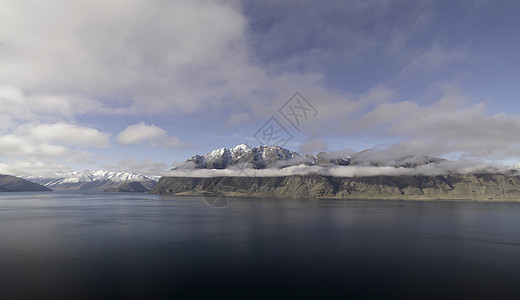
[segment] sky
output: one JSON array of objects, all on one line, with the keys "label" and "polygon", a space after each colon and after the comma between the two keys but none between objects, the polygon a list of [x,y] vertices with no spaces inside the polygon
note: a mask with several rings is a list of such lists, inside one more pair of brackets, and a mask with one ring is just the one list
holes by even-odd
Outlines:
[{"label": "sky", "polygon": [[275,1],[271,0],[232,1],[80,0],[5,0],[0,2],[0,174],[44,176],[55,172],[90,169],[138,172],[147,175],[159,174],[192,156],[223,147],[230,148],[236,145],[277,144],[298,152],[379,150],[391,156],[422,154],[455,159],[508,164],[520,162],[520,3],[516,1],[456,0]]}]

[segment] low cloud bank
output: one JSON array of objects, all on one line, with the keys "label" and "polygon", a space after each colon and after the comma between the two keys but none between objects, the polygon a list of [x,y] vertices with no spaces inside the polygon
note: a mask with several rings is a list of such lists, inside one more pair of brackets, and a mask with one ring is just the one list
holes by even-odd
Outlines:
[{"label": "low cloud bank", "polygon": [[462,162],[445,161],[440,163],[422,165],[412,168],[385,166],[376,167],[372,166],[341,166],[327,167],[302,165],[294,166],[278,169],[274,168],[266,169],[254,169],[250,168],[246,165],[225,169],[179,169],[170,171],[166,176],[183,177],[199,177],[203,178],[214,177],[277,177],[298,175],[302,176],[315,174],[318,175],[340,177],[392,176],[418,176],[422,175],[427,176],[447,175],[453,173],[506,173],[511,172],[506,166],[481,164],[477,165],[471,162]]}]

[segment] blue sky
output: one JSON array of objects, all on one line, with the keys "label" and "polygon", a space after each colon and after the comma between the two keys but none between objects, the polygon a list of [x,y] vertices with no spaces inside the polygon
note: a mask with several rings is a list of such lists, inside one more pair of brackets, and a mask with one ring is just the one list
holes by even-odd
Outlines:
[{"label": "blue sky", "polygon": [[[489,162],[520,163],[520,38],[520,3],[513,1],[406,1],[402,0],[334,1],[61,1],[6,0],[0,4],[0,163],[0,173],[19,175],[44,175],[59,171],[102,168],[157,174],[194,155],[247,142],[251,146],[263,143],[254,135],[273,116],[293,137],[284,147],[304,152],[381,149],[392,155],[421,154]],[[279,110],[298,90],[317,111],[294,128]]]}]

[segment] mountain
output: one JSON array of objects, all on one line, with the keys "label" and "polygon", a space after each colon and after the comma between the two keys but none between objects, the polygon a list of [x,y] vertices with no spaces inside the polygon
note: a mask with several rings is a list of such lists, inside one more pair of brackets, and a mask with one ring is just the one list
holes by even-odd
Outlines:
[{"label": "mountain", "polygon": [[508,166],[509,169],[518,170],[520,170],[520,163],[519,163],[512,165]]},{"label": "mountain", "polygon": [[240,164],[245,164],[256,169],[260,169],[283,165],[284,164],[299,164],[303,163],[308,164],[312,162],[311,158],[278,146],[259,146],[252,148],[242,144],[230,149],[223,148],[215,150],[204,155],[197,155],[187,160],[185,164],[181,168],[214,169],[225,169],[232,166]]},{"label": "mountain", "polygon": [[[102,191],[110,190],[111,191],[117,190],[121,188],[126,191],[142,191],[143,188],[149,190],[156,184],[159,177],[146,176],[129,172],[117,172],[102,170],[93,171],[85,170],[84,171],[80,171],[61,173],[57,173],[55,177],[50,178],[30,177],[26,177],[27,180],[40,184],[58,191],[63,190],[79,190]],[[144,188],[138,187],[140,188],[133,189],[128,186],[126,188],[122,188],[124,184],[128,184],[131,183],[138,183]]]},{"label": "mountain", "polygon": [[104,190],[104,192],[146,192],[150,191],[150,188],[145,187],[141,182],[135,181],[129,182],[131,181],[126,181],[124,182],[120,182],[117,184]]},{"label": "mountain", "polygon": [[457,174],[433,176],[376,176],[354,177],[336,177],[319,175],[267,177],[225,177],[205,178],[183,177],[162,177],[151,192],[157,194],[180,194],[203,195],[207,193],[214,195],[227,196],[290,198],[328,198],[351,199],[403,199],[426,200],[444,199],[512,201],[520,201],[520,176],[517,171],[508,175],[504,174]]},{"label": "mountain", "polygon": [[259,146],[252,148],[242,144],[231,149],[221,148],[213,151],[204,155],[196,155],[189,159],[177,169],[224,169],[241,164],[255,169],[276,168],[280,168],[302,164],[312,166],[346,166],[350,165],[367,166],[391,166],[414,167],[420,165],[440,162],[444,159],[435,158],[427,156],[405,156],[393,160],[378,158],[369,150],[364,151],[350,155],[346,155],[342,153],[331,153],[321,152],[316,155],[310,154],[302,154],[277,146]]},{"label": "mountain", "polygon": [[51,189],[41,185],[14,176],[6,175],[0,175],[0,192],[16,192],[39,191],[51,191]]},{"label": "mountain", "polygon": [[[221,148],[204,155],[197,155],[189,159],[178,169],[226,169],[242,163],[249,167],[257,169],[276,168],[299,165],[331,167],[342,166],[344,171],[361,167],[374,167],[374,175],[358,176],[329,176],[322,173],[311,172],[303,174],[281,173],[287,175],[265,175],[278,173],[264,173],[264,177],[256,176],[213,177],[209,178],[176,176],[174,171],[171,176],[161,178],[150,193],[163,194],[181,194],[260,197],[303,198],[379,199],[455,199],[520,201],[520,172],[516,170],[503,171],[491,168],[486,171],[461,172],[445,169],[444,159],[421,155],[390,156],[380,151],[367,150],[349,155],[322,152],[315,155],[301,154],[276,146],[260,146],[252,148],[242,145],[230,149]],[[429,174],[444,174],[442,175],[420,175],[412,170],[401,174],[418,174],[416,175],[380,175],[377,167],[385,167],[383,170],[407,168],[414,168],[430,164],[434,172]]]}]

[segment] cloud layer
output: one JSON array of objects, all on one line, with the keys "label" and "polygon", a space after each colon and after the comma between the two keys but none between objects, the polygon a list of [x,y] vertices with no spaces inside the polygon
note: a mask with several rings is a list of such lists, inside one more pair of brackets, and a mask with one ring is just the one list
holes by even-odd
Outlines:
[{"label": "cloud layer", "polygon": [[179,169],[168,172],[165,176],[184,177],[199,177],[203,178],[214,177],[274,177],[300,175],[304,176],[314,174],[326,176],[343,177],[385,176],[401,176],[405,175],[412,176],[417,176],[422,175],[429,176],[446,175],[450,173],[462,173],[485,172],[496,173],[507,172],[507,168],[488,165],[476,165],[471,162],[446,162],[424,165],[412,168],[385,166],[380,167],[362,166],[346,166],[326,167],[301,165],[288,167],[280,169],[274,168],[268,169],[232,168],[219,170],[213,169]]},{"label": "cloud layer", "polygon": [[[0,59],[0,82],[7,82],[25,89],[41,91],[51,95],[58,93],[91,97],[93,93],[104,98],[115,112],[126,113],[177,111],[191,111],[199,108],[210,95],[217,91],[213,87],[226,78],[236,80],[236,75],[225,65],[233,61],[235,65],[247,67],[244,45],[246,20],[232,4],[221,1],[124,1],[77,1],[73,3],[57,0],[52,0],[43,5],[36,1],[22,0],[2,3],[0,7],[0,34],[2,44]],[[228,88],[223,84],[223,93]]]}]

